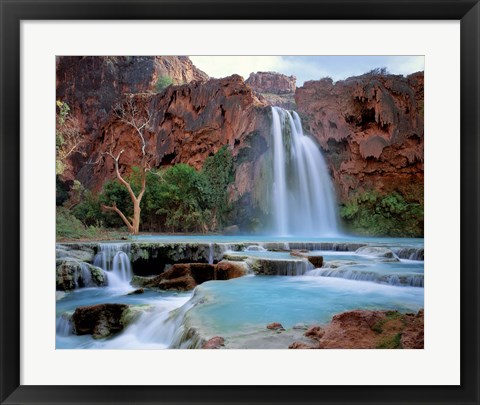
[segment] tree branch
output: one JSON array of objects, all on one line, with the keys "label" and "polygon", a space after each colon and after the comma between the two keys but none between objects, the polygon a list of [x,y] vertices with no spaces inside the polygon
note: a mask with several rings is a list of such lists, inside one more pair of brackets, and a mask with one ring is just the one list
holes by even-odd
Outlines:
[{"label": "tree branch", "polygon": [[121,210],[117,208],[116,204],[114,203],[112,206],[102,205],[102,208],[107,211],[113,211],[117,213],[128,227],[129,231],[132,231],[133,229],[133,224],[131,223],[130,222],[122,212]]}]

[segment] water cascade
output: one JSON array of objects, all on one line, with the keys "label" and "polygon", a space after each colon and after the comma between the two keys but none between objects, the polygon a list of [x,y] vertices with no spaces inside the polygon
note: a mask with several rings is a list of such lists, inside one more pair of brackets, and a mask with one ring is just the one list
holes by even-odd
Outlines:
[{"label": "water cascade", "polygon": [[336,211],[336,205],[333,188],[327,168],[318,146],[309,136],[304,135],[300,118],[296,112],[290,112],[278,107],[272,107],[273,163],[273,175],[274,179],[272,197],[272,203],[274,219],[274,230],[277,235],[325,236],[338,234],[338,223]]},{"label": "water cascade", "polygon": [[100,249],[94,259],[94,265],[100,267],[107,272],[108,282],[108,286],[118,288],[129,287],[129,283],[133,276],[129,255],[130,245],[122,243],[108,243],[104,244],[100,244]]}]

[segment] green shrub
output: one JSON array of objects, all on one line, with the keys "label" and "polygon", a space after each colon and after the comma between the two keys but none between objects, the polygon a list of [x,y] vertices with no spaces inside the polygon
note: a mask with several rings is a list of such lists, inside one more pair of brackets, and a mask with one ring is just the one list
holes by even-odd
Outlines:
[{"label": "green shrub", "polygon": [[423,237],[423,204],[416,202],[412,202],[406,201],[402,195],[395,191],[389,194],[382,195],[377,192],[370,191],[356,195],[340,208],[340,216],[344,220],[345,224],[351,231],[361,234],[373,236],[414,237]]},{"label": "green shrub", "polygon": [[167,76],[159,76],[157,80],[155,88],[157,92],[160,92],[169,86],[173,84],[173,80],[171,77]]}]

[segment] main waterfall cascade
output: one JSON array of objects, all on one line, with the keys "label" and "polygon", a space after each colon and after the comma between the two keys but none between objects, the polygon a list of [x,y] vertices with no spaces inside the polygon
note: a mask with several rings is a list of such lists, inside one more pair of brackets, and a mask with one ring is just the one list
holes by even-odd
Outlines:
[{"label": "main waterfall cascade", "polygon": [[99,267],[107,272],[108,284],[110,287],[123,288],[131,288],[130,284],[129,284],[133,276],[129,255],[130,244],[124,243],[107,243],[105,244],[100,244],[100,249],[94,259],[94,265]]},{"label": "main waterfall cascade", "polygon": [[278,107],[272,107],[273,164],[274,180],[272,194],[272,210],[274,218],[274,232],[280,236],[296,235],[307,236],[329,236],[338,234],[338,221],[333,186],[324,160],[319,148],[311,138],[303,133],[301,120],[296,112],[290,112]]}]

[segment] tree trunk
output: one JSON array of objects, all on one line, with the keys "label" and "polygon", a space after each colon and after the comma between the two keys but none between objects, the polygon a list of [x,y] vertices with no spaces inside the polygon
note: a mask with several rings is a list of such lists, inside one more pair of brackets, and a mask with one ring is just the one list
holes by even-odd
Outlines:
[{"label": "tree trunk", "polygon": [[135,199],[133,202],[134,206],[134,210],[132,224],[132,233],[136,235],[139,233],[140,217],[141,212],[140,201],[139,199]]}]

